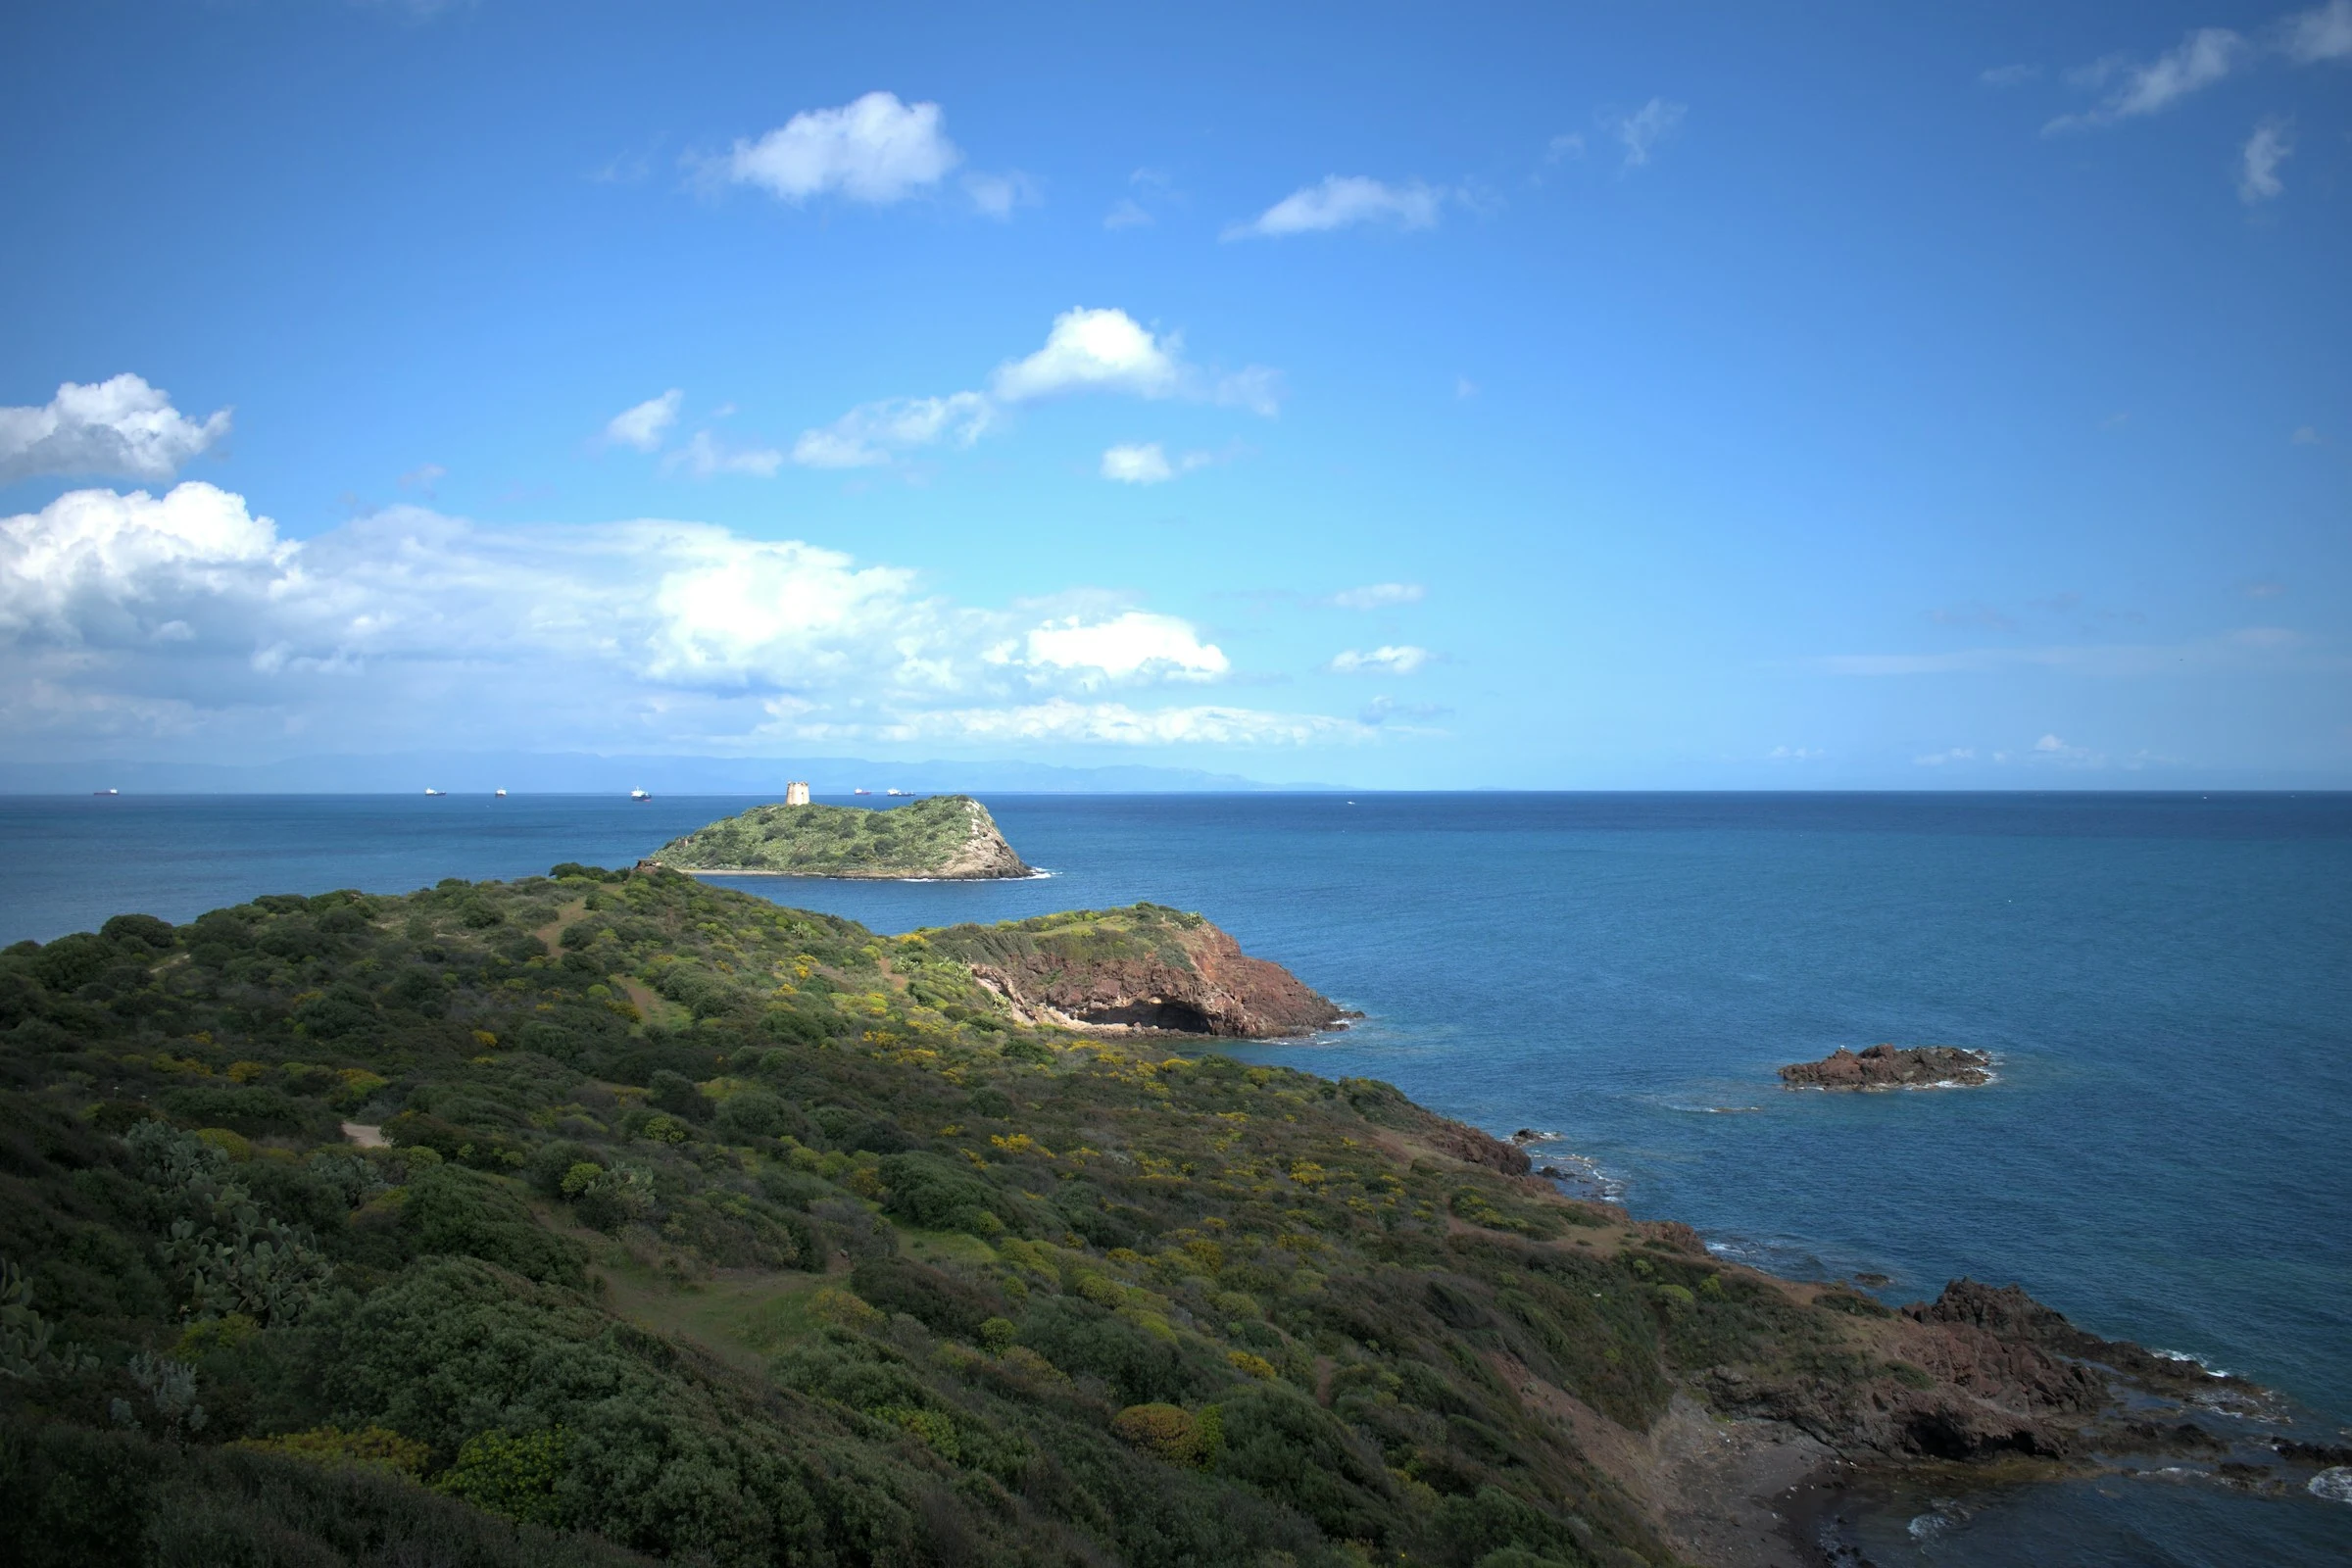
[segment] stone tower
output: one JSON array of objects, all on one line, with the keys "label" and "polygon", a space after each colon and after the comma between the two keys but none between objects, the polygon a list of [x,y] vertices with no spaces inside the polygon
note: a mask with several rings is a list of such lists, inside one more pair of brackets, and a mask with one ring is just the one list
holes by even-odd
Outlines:
[{"label": "stone tower", "polygon": [[806,806],[810,804],[810,787],[806,781],[791,781],[787,783],[784,805],[789,806]]}]

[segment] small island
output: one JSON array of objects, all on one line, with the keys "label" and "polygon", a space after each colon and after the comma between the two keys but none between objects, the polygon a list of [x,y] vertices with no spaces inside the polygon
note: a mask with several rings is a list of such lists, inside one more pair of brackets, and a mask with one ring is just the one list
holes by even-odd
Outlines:
[{"label": "small island", "polygon": [[1302,983],[1280,964],[1244,955],[1235,939],[1201,916],[1149,902],[1122,908],[1066,912],[994,925],[963,924],[917,933],[933,952],[962,962],[1024,1022],[1115,1031],[1254,1038],[1298,1036],[1332,1027],[1355,1016]]},{"label": "small island", "polygon": [[933,797],[887,809],[786,803],[762,806],[708,825],[665,844],[647,858],[647,863],[700,875],[763,875],[858,879],[1019,879],[1034,874],[1004,837],[985,806],[966,795]]},{"label": "small island", "polygon": [[1898,1048],[1879,1043],[1857,1054],[1842,1047],[1819,1061],[1781,1066],[1779,1076],[1788,1087],[1857,1091],[1927,1087],[1975,1087],[1989,1081],[1991,1058],[1986,1054],[1954,1047]]}]

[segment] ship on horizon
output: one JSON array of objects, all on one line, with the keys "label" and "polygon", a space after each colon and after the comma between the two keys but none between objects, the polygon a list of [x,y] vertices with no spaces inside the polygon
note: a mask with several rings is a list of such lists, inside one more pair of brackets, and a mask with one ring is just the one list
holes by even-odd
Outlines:
[{"label": "ship on horizon", "polygon": [[629,798],[634,802],[650,802],[653,798],[650,792],[641,788],[633,788],[630,792]]},{"label": "ship on horizon", "polygon": [[440,798],[446,795],[445,791],[427,786],[423,792],[426,798]]}]

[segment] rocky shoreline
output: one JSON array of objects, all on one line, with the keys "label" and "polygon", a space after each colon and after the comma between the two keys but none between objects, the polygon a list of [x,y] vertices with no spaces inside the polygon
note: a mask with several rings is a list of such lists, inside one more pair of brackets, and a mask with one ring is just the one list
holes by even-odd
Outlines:
[{"label": "rocky shoreline", "polygon": [[[1966,1277],[1948,1282],[1935,1299],[1891,1308],[1876,1298],[1887,1276],[1861,1272],[1849,1283],[1805,1284],[1733,1266],[1797,1300],[1851,1316],[1878,1373],[1854,1378],[1715,1366],[1686,1378],[1672,1409],[1646,1433],[1623,1433],[1582,1411],[1570,1422],[1589,1456],[1648,1507],[1657,1526],[1690,1561],[1718,1568],[1862,1568],[1853,1514],[1886,1504],[1880,1495],[1932,1481],[1939,1495],[2085,1476],[2193,1478],[2248,1494],[2352,1500],[2352,1446],[2298,1437],[2286,1400],[2260,1385],[2186,1358],[2086,1332],[2014,1284],[1999,1288]],[[1446,1152],[1587,1201],[1598,1171],[1561,1169],[1560,1135],[1523,1126],[1503,1140],[1463,1129]],[[1699,1234],[1677,1222],[1635,1222],[1651,1245],[1706,1255]]]}]

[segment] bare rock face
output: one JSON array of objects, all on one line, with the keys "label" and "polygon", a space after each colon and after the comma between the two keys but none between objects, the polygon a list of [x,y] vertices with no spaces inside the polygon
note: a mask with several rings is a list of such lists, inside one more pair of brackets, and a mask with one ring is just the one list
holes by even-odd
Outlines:
[{"label": "bare rock face", "polygon": [[1857,1054],[1842,1047],[1821,1061],[1787,1065],[1779,1068],[1779,1076],[1788,1087],[1847,1090],[1867,1090],[1942,1085],[1978,1086],[1989,1080],[1990,1057],[1984,1054],[1952,1047],[1898,1048],[1879,1043]]},{"label": "bare rock face", "polygon": [[1276,963],[1245,955],[1234,938],[1200,916],[1145,903],[1122,909],[1075,912],[994,926],[956,926],[922,933],[933,949],[968,962],[976,978],[1006,1000],[1017,1013],[1036,1021],[1094,1028],[1238,1038],[1292,1037],[1331,1027],[1352,1016]]}]

